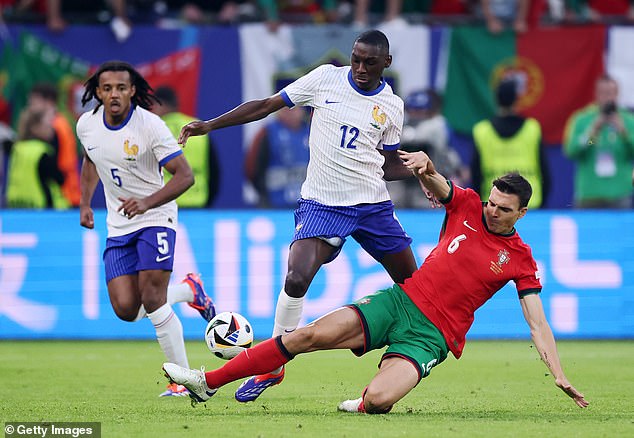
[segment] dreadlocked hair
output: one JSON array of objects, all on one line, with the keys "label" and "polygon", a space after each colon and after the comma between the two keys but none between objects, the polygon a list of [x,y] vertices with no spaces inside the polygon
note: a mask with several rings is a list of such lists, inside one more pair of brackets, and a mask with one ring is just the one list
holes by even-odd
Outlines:
[{"label": "dreadlocked hair", "polygon": [[152,107],[153,103],[161,103],[159,99],[153,94],[153,89],[138,71],[135,70],[133,66],[126,62],[113,60],[115,61],[108,61],[102,64],[93,75],[88,78],[84,84],[85,90],[81,101],[83,106],[94,98],[98,102],[93,111],[95,114],[103,102],[97,96],[96,91],[99,85],[99,78],[102,73],[110,71],[125,71],[129,72],[131,84],[135,87],[136,91],[131,100],[132,104],[136,105],[148,110]]}]

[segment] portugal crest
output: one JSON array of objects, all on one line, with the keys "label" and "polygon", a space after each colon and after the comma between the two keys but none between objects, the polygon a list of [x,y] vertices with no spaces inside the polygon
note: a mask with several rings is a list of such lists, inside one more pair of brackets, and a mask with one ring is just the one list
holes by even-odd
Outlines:
[{"label": "portugal crest", "polygon": [[499,274],[503,273],[502,267],[510,261],[510,257],[509,252],[505,249],[501,249],[498,253],[497,257],[497,261],[490,261],[490,268],[494,273]]}]

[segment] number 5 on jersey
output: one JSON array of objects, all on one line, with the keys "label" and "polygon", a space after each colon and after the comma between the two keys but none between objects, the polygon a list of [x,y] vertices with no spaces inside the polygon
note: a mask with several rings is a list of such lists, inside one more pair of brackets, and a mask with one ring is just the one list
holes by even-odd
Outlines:
[{"label": "number 5 on jersey", "polygon": [[119,169],[117,168],[111,168],[111,174],[115,184],[116,185],[119,187],[123,186],[122,185],[122,181],[121,178],[118,174]]}]

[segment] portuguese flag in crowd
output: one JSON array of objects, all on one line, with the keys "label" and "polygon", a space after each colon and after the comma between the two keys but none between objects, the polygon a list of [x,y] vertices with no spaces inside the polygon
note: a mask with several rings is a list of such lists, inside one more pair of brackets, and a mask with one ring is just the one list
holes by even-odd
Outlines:
[{"label": "portuguese flag in crowd", "polygon": [[594,82],[604,71],[604,53],[606,38],[606,27],[598,26],[540,28],[518,35],[509,30],[499,35],[492,35],[483,27],[456,27],[452,32],[445,93],[444,112],[451,126],[459,133],[470,134],[473,126],[478,121],[492,116],[496,110],[494,95],[495,87],[500,80],[512,76],[518,81],[520,88],[518,111],[524,115],[536,118],[541,123],[544,143],[560,145],[564,128],[568,117],[575,111],[594,100]]},{"label": "portuguese flag in crowd", "polygon": [[[17,126],[17,120],[22,109],[26,104],[28,96],[32,86],[40,82],[49,82],[57,85],[61,92],[62,96],[70,95],[70,91],[74,83],[81,84],[86,78],[90,67],[89,63],[65,53],[28,32],[21,32],[19,39],[19,45],[16,49],[11,51],[8,67],[8,78],[5,90],[5,95],[11,104],[13,115],[13,126]],[[65,113],[69,104],[67,99],[61,99],[62,109]]]}]

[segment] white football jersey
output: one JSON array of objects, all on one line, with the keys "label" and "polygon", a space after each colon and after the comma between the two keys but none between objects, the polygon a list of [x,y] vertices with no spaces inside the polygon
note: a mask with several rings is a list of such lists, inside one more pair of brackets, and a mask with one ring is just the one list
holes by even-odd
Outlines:
[{"label": "white football jersey", "polygon": [[162,166],[176,156],[182,154],[182,150],[162,119],[149,111],[137,106],[122,124],[114,127],[107,125],[104,118],[104,109],[102,105],[94,115],[92,111],[84,113],[77,122],[77,134],[86,154],[95,165],[104,189],[107,207],[107,217],[108,237],[124,235],[149,226],[162,226],[177,229],[177,203],[172,201],[129,219],[117,210],[121,204],[118,198],[144,198],[161,189],[164,184],[163,179]]},{"label": "white football jersey", "polygon": [[323,204],[337,206],[348,206],[366,203],[377,203],[390,199],[383,176],[384,159],[378,149],[393,150],[399,147],[403,122],[404,106],[402,99],[393,93],[392,89],[384,80],[376,90],[368,92],[359,89],[352,79],[350,67],[337,67],[329,64],[320,66],[284,88],[280,93],[289,106],[299,105],[313,107],[309,141],[310,155],[306,178],[301,190],[301,198],[314,200]]}]

